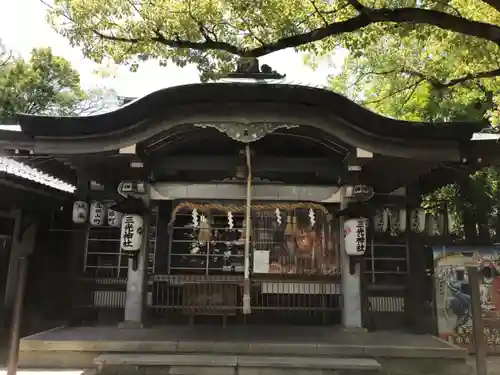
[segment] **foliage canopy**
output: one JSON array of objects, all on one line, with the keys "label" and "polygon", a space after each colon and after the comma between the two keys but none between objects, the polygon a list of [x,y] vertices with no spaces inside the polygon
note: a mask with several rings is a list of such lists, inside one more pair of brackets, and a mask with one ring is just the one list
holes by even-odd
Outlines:
[{"label": "foliage canopy", "polygon": [[500,0],[362,0],[124,0],[51,0],[49,18],[56,30],[69,39],[72,45],[81,47],[85,55],[98,62],[108,56],[119,64],[128,63],[135,69],[140,61],[149,58],[160,59],[163,64],[170,60],[181,66],[191,62],[198,66],[204,79],[212,78],[233,68],[237,57],[258,57],[290,47],[325,53],[340,45],[360,54],[373,43],[378,43],[384,35],[404,37],[413,34],[415,52],[427,48],[433,49],[433,43],[443,38],[454,39],[456,46],[481,46],[481,56],[465,56],[463,51],[445,57],[475,60],[475,69],[463,73],[472,75],[485,74],[483,68],[496,70],[495,74],[500,74],[499,66],[490,66],[491,60],[487,55],[497,55],[500,41]]},{"label": "foliage canopy", "polygon": [[49,48],[33,50],[29,60],[14,57],[4,49],[0,56],[0,119],[11,119],[18,113],[55,114],[61,115],[74,114],[80,103],[86,99],[86,95],[80,87],[80,77],[78,72],[72,68],[69,62],[61,57],[54,56]]},{"label": "foliage canopy", "polygon": [[[500,100],[499,69],[497,47],[478,39],[425,26],[405,33],[384,33],[380,38],[369,41],[360,37],[360,41],[363,45],[362,53],[350,47],[352,52],[346,59],[341,74],[329,78],[333,90],[343,93],[352,99],[383,115],[414,121],[482,121],[498,124],[498,104]],[[463,235],[469,239],[480,238],[485,242],[492,234],[500,240],[500,167],[490,167],[469,176],[457,174],[455,183],[440,189],[425,198],[425,206],[432,207],[445,203],[455,215]],[[477,14],[478,10],[487,9],[485,4],[480,8],[469,8],[474,1],[456,1],[452,3],[457,14]],[[349,46],[353,39],[346,38],[345,45]],[[498,14],[492,12],[482,15],[490,17]],[[311,56],[312,65],[316,56]]]},{"label": "foliage canopy", "polygon": [[[498,105],[500,101],[500,0],[209,0],[51,0],[48,18],[58,32],[68,38],[72,45],[80,47],[85,55],[97,62],[110,57],[118,64],[128,64],[135,70],[143,59],[158,59],[162,65],[171,60],[180,67],[192,62],[197,65],[203,80],[213,79],[234,69],[237,57],[258,57],[290,47],[310,53],[309,61],[313,66],[315,59],[342,47],[349,51],[342,74],[330,78],[331,88],[384,115],[415,121],[481,121],[498,124],[500,120]],[[426,198],[428,204],[445,200],[462,219],[461,224],[467,237],[487,236],[492,229],[500,239],[500,209],[499,168],[488,168],[470,177],[466,177]]]}]

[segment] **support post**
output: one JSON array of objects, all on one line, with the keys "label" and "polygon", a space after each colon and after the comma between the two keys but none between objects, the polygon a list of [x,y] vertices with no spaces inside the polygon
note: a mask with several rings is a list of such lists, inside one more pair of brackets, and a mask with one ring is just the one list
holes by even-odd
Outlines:
[{"label": "support post", "polygon": [[[362,329],[361,286],[361,268],[359,263],[355,263],[355,272],[351,274],[350,269],[350,261],[345,249],[344,224],[344,218],[339,216],[340,236],[340,243],[341,275],[341,285],[343,305],[342,308],[342,322],[345,329],[352,330]],[[340,189],[340,209],[343,210],[347,208],[348,204],[348,200],[346,197],[346,187],[342,186]]]},{"label": "support post", "polygon": [[487,353],[486,344],[484,338],[484,328],[480,298],[479,279],[478,271],[477,267],[467,267],[470,288],[471,290],[471,313],[473,329],[473,341],[476,359],[476,375],[487,375],[487,370],[486,363]]},{"label": "support post", "polygon": [[15,221],[14,230],[12,236],[8,274],[7,273],[6,284],[4,306],[7,312],[7,316],[11,316],[13,312],[13,307],[17,291],[18,275],[19,270],[18,265],[20,258],[27,256],[34,251],[37,232],[37,223],[33,223],[26,228],[23,227],[23,214],[22,210],[15,210]]},{"label": "support post", "polygon": [[25,253],[22,244],[19,240],[22,229],[22,209],[15,209],[12,216],[15,221],[12,237],[8,270],[6,281],[5,293],[4,308],[8,311],[7,316],[11,315],[15,297],[18,274],[18,263],[21,256]]},{"label": "support post", "polygon": [[145,298],[147,291],[147,284],[146,280],[147,272],[147,258],[149,242],[150,228],[150,214],[146,214],[144,217],[144,231],[143,242],[137,258],[137,268],[134,268],[134,261],[131,257],[128,261],[128,270],[126,290],[126,294],[124,320],[120,325],[121,328],[142,328],[144,323],[144,314]]},{"label": "support post", "polygon": [[[68,269],[68,281],[69,279],[68,291],[70,303],[70,322],[74,323],[81,322],[85,310],[80,308],[88,296],[88,290],[82,284],[80,280],[82,273],[86,266],[85,262],[87,249],[88,244],[87,240],[90,226],[88,221],[83,224],[73,224],[71,236],[68,242],[70,255],[70,261]],[[74,199],[88,202],[90,197],[90,179],[84,167],[77,166],[77,188]],[[67,209],[73,210],[72,206]]]},{"label": "support post", "polygon": [[23,305],[26,287],[26,282],[28,266],[28,261],[26,256],[23,256],[18,259],[17,280],[17,284],[14,302],[14,306],[10,333],[8,363],[7,375],[16,375],[18,364],[19,348],[20,332],[22,320]]},{"label": "support post", "polygon": [[247,144],[245,151],[247,167],[247,177],[246,196],[245,219],[246,224],[245,227],[245,236],[244,259],[244,283],[243,302],[242,300],[243,307],[242,311],[245,316],[251,313],[250,280],[250,245],[251,211],[251,204],[252,180],[251,159],[250,148]]}]

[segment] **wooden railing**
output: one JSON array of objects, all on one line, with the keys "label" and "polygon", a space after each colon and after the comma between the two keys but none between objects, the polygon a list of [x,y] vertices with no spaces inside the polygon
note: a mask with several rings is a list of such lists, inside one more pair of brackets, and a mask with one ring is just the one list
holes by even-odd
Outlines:
[{"label": "wooden railing", "polygon": [[279,279],[267,275],[252,278],[251,288],[252,314],[242,317],[242,304],[243,276],[232,275],[156,275],[153,282],[152,305],[155,315],[160,320],[170,320],[184,317],[192,323],[196,317],[220,316],[224,324],[228,321],[263,324],[269,323],[334,324],[340,323],[340,285],[338,281],[326,278],[300,278],[284,279],[282,274]]}]

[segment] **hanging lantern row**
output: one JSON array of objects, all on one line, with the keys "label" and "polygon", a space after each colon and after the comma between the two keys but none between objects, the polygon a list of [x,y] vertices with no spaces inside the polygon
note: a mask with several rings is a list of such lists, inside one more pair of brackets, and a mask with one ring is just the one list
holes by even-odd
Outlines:
[{"label": "hanging lantern row", "polygon": [[84,224],[89,222],[91,226],[103,226],[107,225],[113,227],[120,228],[122,221],[123,213],[107,208],[113,204],[107,204],[97,201],[93,201],[90,205],[85,201],[75,201],[73,205],[72,219],[75,224]]},{"label": "hanging lantern row", "polygon": [[[386,233],[389,229],[391,233],[396,234],[402,233],[408,230],[417,233],[426,233],[431,236],[445,235],[445,214],[427,214],[425,210],[420,208],[411,210],[409,217],[409,227],[407,224],[407,213],[406,209],[398,209],[382,208],[377,211],[373,221],[373,226],[375,231],[381,233]],[[448,233],[453,234],[455,230],[455,225],[453,216],[448,213]]]},{"label": "hanging lantern row", "polygon": [[121,249],[126,253],[132,255],[140,250],[143,242],[144,230],[144,220],[140,215],[130,214],[125,215],[122,213],[108,208],[111,204],[106,205],[98,201],[93,201],[90,205],[84,201],[76,201],[73,206],[72,219],[75,224],[84,224],[89,222],[91,226],[99,227],[106,225],[117,228],[121,227],[121,236],[120,234]]}]

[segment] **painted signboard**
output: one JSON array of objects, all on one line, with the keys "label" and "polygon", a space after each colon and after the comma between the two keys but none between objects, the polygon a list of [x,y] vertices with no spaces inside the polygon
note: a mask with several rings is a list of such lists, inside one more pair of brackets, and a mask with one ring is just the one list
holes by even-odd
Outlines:
[{"label": "painted signboard", "polygon": [[434,255],[436,302],[436,309],[439,333],[441,338],[468,349],[472,349],[472,327],[470,301],[470,288],[467,271],[467,267],[472,266],[479,267],[480,295],[484,324],[484,336],[489,352],[500,353],[500,249],[493,247],[468,248],[464,247],[441,247],[434,249]]}]

